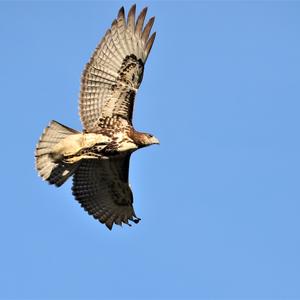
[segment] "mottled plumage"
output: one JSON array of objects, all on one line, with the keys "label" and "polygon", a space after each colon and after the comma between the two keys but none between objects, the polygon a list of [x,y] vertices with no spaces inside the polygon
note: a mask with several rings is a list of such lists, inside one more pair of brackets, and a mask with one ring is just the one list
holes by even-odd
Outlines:
[{"label": "mottled plumage", "polygon": [[136,217],[133,207],[133,195],[128,183],[129,160],[132,152],[142,147],[159,143],[155,137],[149,134],[137,132],[132,125],[132,119],[135,96],[143,78],[144,67],[155,38],[155,33],[149,36],[155,18],[150,18],[144,27],[147,8],[143,9],[137,19],[135,19],[136,6],[134,4],[130,9],[126,20],[123,6],[119,11],[118,15],[95,50],[82,75],[79,108],[80,116],[84,129],[82,133],[67,127],[55,121],[51,122],[45,130],[36,148],[36,165],[39,175],[50,183],[60,187],[70,176],[73,176],[73,194],[84,209],[95,218],[111,229],[114,224],[121,225],[130,221],[137,223],[140,219]]}]

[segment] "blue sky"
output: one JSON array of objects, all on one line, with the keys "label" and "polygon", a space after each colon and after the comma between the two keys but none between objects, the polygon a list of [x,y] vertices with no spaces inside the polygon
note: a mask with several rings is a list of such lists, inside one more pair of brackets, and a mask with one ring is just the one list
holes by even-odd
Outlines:
[{"label": "blue sky", "polygon": [[300,83],[300,2],[245,1],[175,2],[169,1],[137,2],[137,9],[149,6],[149,16],[155,14],[157,37],[145,69],[144,81],[138,93],[133,124],[137,129],[155,134],[162,144],[135,152],[131,160],[130,179],[134,192],[136,214],[143,219],[137,226],[115,227],[111,232],[84,212],[70,194],[71,182],[57,189],[41,181],[34,169],[34,147],[44,127],[53,119],[76,129],[81,129],[77,107],[81,71],[98,42],[115,17],[120,6],[124,5],[127,11],[133,2],[38,2],[0,2],[0,8],[1,124],[1,164],[0,273],[0,299],[300,299],[300,184],[300,144],[299,137]]}]

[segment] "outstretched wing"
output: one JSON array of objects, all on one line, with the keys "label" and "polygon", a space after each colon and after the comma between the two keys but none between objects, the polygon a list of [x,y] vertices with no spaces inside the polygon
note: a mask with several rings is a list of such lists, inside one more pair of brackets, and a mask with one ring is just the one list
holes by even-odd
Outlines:
[{"label": "outstretched wing", "polygon": [[96,49],[89,62],[86,66],[82,76],[80,98],[80,116],[85,130],[89,132],[97,130],[97,121],[101,118],[111,117],[116,115],[122,117],[131,124],[135,94],[141,83],[143,76],[144,65],[147,59],[155,38],[154,32],[149,39],[150,32],[154,21],[154,16],[149,20],[144,28],[144,24],[147,8],[143,9],[135,22],[135,15],[136,7],[134,4],[128,13],[127,22],[125,17],[124,8],[121,8],[116,19],[115,19]]},{"label": "outstretched wing", "polygon": [[133,202],[133,195],[128,183],[128,174],[130,155],[129,155],[124,158],[115,158],[104,160],[97,160],[93,159],[83,160],[73,176],[73,194],[85,210],[96,219],[105,224],[110,229],[112,228],[113,224],[122,225],[122,222],[128,224],[129,219],[137,224],[140,219],[136,217],[132,204]]}]

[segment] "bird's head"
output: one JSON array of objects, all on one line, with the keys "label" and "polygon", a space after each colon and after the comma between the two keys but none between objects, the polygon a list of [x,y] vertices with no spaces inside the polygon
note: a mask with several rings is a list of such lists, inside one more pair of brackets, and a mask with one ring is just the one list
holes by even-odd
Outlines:
[{"label": "bird's head", "polygon": [[135,136],[135,140],[136,144],[140,147],[144,147],[149,146],[155,144],[160,144],[158,139],[154,136],[152,134],[146,133],[137,133]]},{"label": "bird's head", "polygon": [[151,134],[146,133],[144,137],[144,143],[146,146],[154,144],[160,144],[159,140],[154,136]]}]

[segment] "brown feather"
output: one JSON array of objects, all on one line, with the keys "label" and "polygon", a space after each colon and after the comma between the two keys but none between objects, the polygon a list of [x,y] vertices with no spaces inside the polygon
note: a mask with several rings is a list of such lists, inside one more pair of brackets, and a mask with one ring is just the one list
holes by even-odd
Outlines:
[{"label": "brown feather", "polygon": [[136,5],[134,4],[130,9],[128,13],[127,26],[128,29],[132,32],[134,32],[135,22]]},{"label": "brown feather", "polygon": [[141,37],[142,35],[142,31],[147,11],[147,7],[145,7],[141,12],[138,17],[137,22],[136,20],[136,25],[135,32],[138,37]]},{"label": "brown feather", "polygon": [[142,37],[141,37],[144,43],[148,42],[147,41],[151,30],[155,19],[155,17],[151,17],[153,18],[150,18],[144,29],[143,34],[142,32]]},{"label": "brown feather", "polygon": [[118,14],[117,19],[120,20],[122,19],[125,20],[125,11],[123,6],[122,6],[119,11]]},{"label": "brown feather", "polygon": [[151,36],[147,42],[146,46],[145,47],[146,56],[147,58],[149,54],[153,45],[156,35],[156,32],[154,32]]}]

